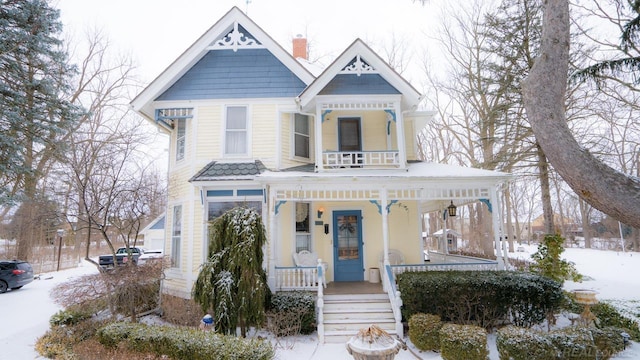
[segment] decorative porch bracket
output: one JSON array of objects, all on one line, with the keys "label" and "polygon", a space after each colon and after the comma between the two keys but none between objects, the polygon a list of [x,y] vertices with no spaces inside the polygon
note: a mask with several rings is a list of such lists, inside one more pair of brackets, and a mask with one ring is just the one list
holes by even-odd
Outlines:
[{"label": "decorative porch bracket", "polygon": [[386,109],[384,110],[387,114],[387,135],[390,135],[390,129],[391,121],[396,122],[396,115],[395,110]]},{"label": "decorative porch bracket", "polygon": [[[368,200],[377,207],[379,215],[380,214],[382,214],[382,207],[379,201],[377,200]],[[388,205],[386,207],[387,213],[391,214],[391,206],[399,202],[397,201],[399,200],[390,200]]]},{"label": "decorative porch bracket", "polygon": [[322,110],[321,118],[321,122],[324,123],[326,119],[325,120],[326,115],[327,115],[333,111],[334,110],[324,110],[323,112]]},{"label": "decorative porch bracket", "polygon": [[277,202],[275,206],[275,214],[277,215],[279,211],[279,207],[287,202],[286,200],[281,200]]},{"label": "decorative porch bracket", "polygon": [[491,214],[492,212],[492,205],[489,199],[487,199],[481,198],[483,199],[479,199],[479,201],[486,204],[488,208],[488,210]]}]

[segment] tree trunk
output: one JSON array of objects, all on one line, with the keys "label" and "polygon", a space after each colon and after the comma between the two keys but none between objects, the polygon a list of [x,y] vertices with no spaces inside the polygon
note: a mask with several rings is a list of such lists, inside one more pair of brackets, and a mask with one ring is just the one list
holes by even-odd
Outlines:
[{"label": "tree trunk", "polygon": [[537,144],[536,144],[538,159],[538,165],[541,188],[541,196],[543,212],[544,228],[545,234],[554,235],[555,231],[554,217],[551,198],[549,175],[549,164],[542,148]]},{"label": "tree trunk", "polygon": [[591,231],[589,211],[588,204],[580,198],[578,200],[581,216],[583,235],[585,243],[585,248],[591,248]]},{"label": "tree trunk", "polygon": [[628,176],[604,164],[579,145],[566,123],[564,102],[567,83],[570,39],[569,0],[546,0],[544,9],[542,43],[540,53],[528,77],[523,84],[524,101],[530,123],[538,142],[554,168],[577,194],[593,207],[631,226],[640,227],[640,179]]}]

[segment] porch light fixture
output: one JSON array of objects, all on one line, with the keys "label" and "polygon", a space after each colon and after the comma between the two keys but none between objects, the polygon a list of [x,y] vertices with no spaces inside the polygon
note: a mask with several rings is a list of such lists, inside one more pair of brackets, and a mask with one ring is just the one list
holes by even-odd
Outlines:
[{"label": "porch light fixture", "polygon": [[318,219],[322,218],[322,216],[324,212],[324,208],[320,207],[317,211],[317,215]]},{"label": "porch light fixture", "polygon": [[447,208],[448,213],[449,217],[455,217],[457,212],[457,208],[453,203],[453,201],[451,201],[451,203]]}]

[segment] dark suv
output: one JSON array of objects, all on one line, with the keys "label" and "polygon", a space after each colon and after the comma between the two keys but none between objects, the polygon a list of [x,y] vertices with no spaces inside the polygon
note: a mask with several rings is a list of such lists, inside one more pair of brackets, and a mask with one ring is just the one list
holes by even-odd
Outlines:
[{"label": "dark suv", "polygon": [[26,261],[12,260],[0,260],[0,293],[5,293],[9,289],[16,290],[33,281],[34,277],[33,270],[30,264]]}]

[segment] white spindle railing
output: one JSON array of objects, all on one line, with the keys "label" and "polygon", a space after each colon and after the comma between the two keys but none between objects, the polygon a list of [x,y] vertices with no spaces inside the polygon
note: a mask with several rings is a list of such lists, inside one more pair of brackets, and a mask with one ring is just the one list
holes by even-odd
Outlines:
[{"label": "white spindle railing", "polygon": [[362,151],[340,152],[329,151],[327,152],[323,152],[323,166],[329,168],[352,167],[352,166],[373,167],[380,166],[385,167],[392,166],[396,167],[400,165],[398,151]]},{"label": "white spindle railing", "polygon": [[393,312],[395,321],[396,333],[399,338],[403,338],[403,329],[401,309],[402,303],[401,294],[398,290],[395,283],[395,277],[391,267],[387,262],[384,268],[382,279],[384,285],[383,289],[387,292]]},{"label": "white spindle railing", "polygon": [[318,279],[318,270],[316,266],[310,266],[306,267],[275,267],[276,275],[276,290],[308,290],[312,291],[316,289],[319,282]]}]

